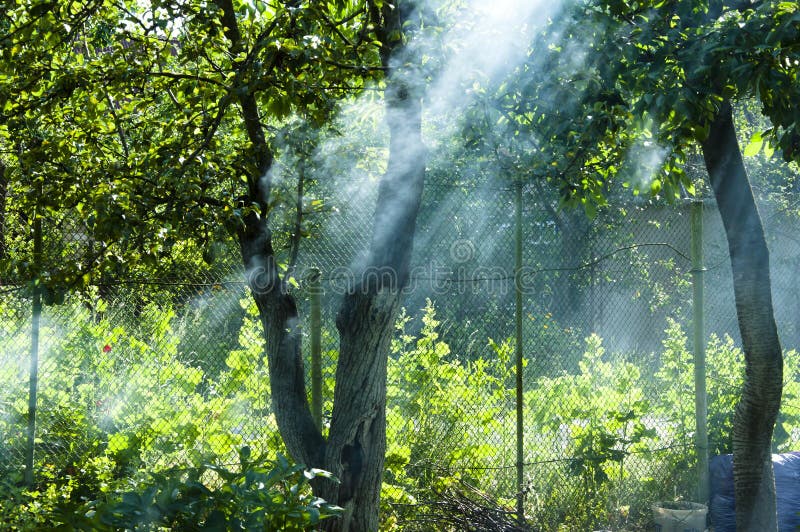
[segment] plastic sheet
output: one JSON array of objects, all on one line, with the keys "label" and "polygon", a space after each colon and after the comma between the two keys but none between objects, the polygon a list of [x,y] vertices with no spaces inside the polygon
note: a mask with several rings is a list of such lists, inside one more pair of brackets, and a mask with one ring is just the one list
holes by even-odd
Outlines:
[{"label": "plastic sheet", "polygon": [[[783,454],[773,454],[772,457],[776,488],[778,523],[779,532],[793,532],[800,528],[800,452],[791,452]],[[711,522],[714,527],[715,532],[735,532],[735,508],[732,454],[713,457],[710,462],[710,486],[711,490],[710,505]]]}]

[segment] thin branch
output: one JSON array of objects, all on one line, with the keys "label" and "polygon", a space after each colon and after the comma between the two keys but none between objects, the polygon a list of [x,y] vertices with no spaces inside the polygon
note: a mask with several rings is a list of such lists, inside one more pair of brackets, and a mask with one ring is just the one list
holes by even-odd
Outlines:
[{"label": "thin branch", "polygon": [[[354,45],[339,29],[340,24],[335,24],[324,12],[320,12],[323,19],[330,27],[348,46],[353,47]],[[357,14],[360,12],[356,12],[356,16]]]},{"label": "thin branch", "polygon": [[[349,22],[354,19],[358,16],[363,14],[367,14],[366,3],[364,8],[354,11],[353,13],[338,21],[329,21],[337,27]],[[326,21],[328,20],[326,16]]]},{"label": "thin branch", "polygon": [[[129,158],[129,149],[126,135],[121,122],[115,108],[116,105],[107,89],[103,87],[103,93],[109,106],[109,111],[114,121],[116,130],[123,150],[124,158],[126,162]],[[89,60],[93,59],[91,51],[86,36],[85,27],[82,35],[85,54]]]},{"label": "thin branch", "polygon": [[177,108],[181,108],[182,106],[181,105],[172,91],[171,88],[167,87],[166,92],[170,99]]},{"label": "thin branch", "polygon": [[201,143],[186,159],[182,164],[182,168],[187,168],[189,163],[195,160],[200,153],[207,148],[210,142],[220,125],[228,106],[232,100],[230,94],[225,94],[220,100],[217,113],[208,128]]},{"label": "thin branch", "polygon": [[280,20],[280,17],[276,17],[265,30],[260,33],[256,39],[255,44],[248,54],[244,63],[249,64],[253,60],[255,56],[263,47],[267,42],[273,31],[277,26]]},{"label": "thin branch", "polygon": [[208,53],[207,49],[203,46],[200,51],[201,56],[206,60],[214,71],[220,75],[224,75],[224,70],[220,66],[215,63]]},{"label": "thin branch", "polygon": [[140,27],[145,33],[145,34],[149,34],[152,28],[153,27],[147,27],[139,17],[135,15],[121,2],[114,2],[115,7],[124,13]]},{"label": "thin branch", "polygon": [[183,74],[165,71],[148,71],[147,75],[163,77],[171,79],[197,81],[203,82],[215,85],[229,91],[229,87],[217,80],[203,76],[190,74]]},{"label": "thin branch", "polygon": [[381,66],[359,65],[342,63],[337,61],[327,59],[323,62],[330,65],[347,70],[352,70],[362,72],[371,72],[375,71],[380,72],[388,72],[391,67],[385,66]]}]

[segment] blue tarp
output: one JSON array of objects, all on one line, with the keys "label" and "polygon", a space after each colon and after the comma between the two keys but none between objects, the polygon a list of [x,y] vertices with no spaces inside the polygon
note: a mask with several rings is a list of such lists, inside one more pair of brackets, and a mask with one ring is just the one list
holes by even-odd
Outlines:
[{"label": "blue tarp", "polygon": [[[791,452],[784,454],[773,454],[772,458],[776,487],[778,526],[780,532],[794,532],[800,528],[800,452]],[[713,457],[710,462],[710,487],[711,491],[710,506],[710,513],[715,532],[735,532],[735,510],[732,455],[723,455]]]}]

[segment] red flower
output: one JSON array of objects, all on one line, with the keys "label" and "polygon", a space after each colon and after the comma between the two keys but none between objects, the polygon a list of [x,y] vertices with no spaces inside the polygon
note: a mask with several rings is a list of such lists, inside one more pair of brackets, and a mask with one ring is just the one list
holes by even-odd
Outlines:
[{"label": "red flower", "polygon": [[103,352],[106,353],[110,352],[112,348],[111,347],[109,344],[106,344],[103,348]]}]

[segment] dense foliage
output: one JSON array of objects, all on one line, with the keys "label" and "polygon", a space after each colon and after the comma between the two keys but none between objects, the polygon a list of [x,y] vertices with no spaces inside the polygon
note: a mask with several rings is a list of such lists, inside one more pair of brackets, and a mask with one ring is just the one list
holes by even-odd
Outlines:
[{"label": "dense foliage", "polygon": [[[37,485],[23,490],[17,461],[25,444],[19,438],[27,405],[16,387],[25,329],[0,338],[5,371],[0,402],[13,408],[2,421],[3,504],[0,519],[13,529],[32,530],[73,519],[76,526],[128,526],[135,522],[183,528],[226,518],[230,530],[239,529],[236,520],[290,518],[307,525],[328,509],[302,489],[316,474],[285,462],[264,389],[266,378],[252,303],[248,307],[235,350],[217,359],[210,353],[202,361],[182,344],[191,315],[177,315],[167,307],[148,306],[137,323],[114,323],[102,315],[92,319],[80,305],[68,309],[82,317],[73,328],[53,317],[49,326],[70,331],[47,349],[57,357],[68,357],[74,372],[57,372],[42,383]],[[685,472],[694,463],[693,364],[681,327],[671,320],[663,335],[663,349],[647,358],[606,352],[598,336],[587,337],[578,369],[553,376],[532,376],[525,393],[525,461],[529,464],[527,511],[536,525],[548,530],[563,524],[577,530],[609,524],[634,526],[648,522],[650,501],[693,491],[693,478]],[[406,331],[413,324],[408,316],[400,319],[389,370],[388,449],[383,488],[384,529],[405,527],[430,511],[431,497],[462,485],[475,486],[486,493],[513,493],[515,467],[506,461],[514,445],[513,362],[510,342],[492,342],[473,353],[453,352],[441,336],[441,325],[431,304],[424,311],[418,334]],[[714,375],[709,384],[709,413],[714,453],[731,452],[732,408],[742,381],[742,353],[730,340],[711,337],[706,353]],[[791,409],[783,413],[775,451],[789,450],[800,444],[800,417]],[[792,401],[800,397],[796,352],[787,354],[785,396]],[[90,363],[96,370],[96,380],[89,383],[79,368]],[[326,361],[329,376],[336,352]],[[553,451],[565,458],[553,462]],[[150,383],[160,382],[157,394]]]}]

